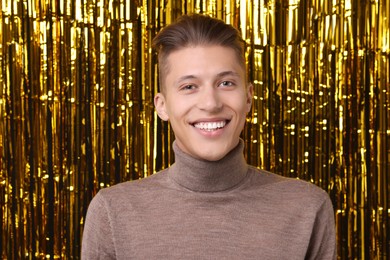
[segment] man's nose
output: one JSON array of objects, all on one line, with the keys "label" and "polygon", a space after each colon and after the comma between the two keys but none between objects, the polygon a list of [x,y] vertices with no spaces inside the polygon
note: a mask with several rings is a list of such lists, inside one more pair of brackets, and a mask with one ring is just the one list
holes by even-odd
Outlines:
[{"label": "man's nose", "polygon": [[222,107],[222,101],[217,88],[213,87],[209,86],[211,87],[206,87],[201,91],[201,95],[199,95],[198,106],[199,109],[204,110],[210,112],[215,112],[219,111]]}]

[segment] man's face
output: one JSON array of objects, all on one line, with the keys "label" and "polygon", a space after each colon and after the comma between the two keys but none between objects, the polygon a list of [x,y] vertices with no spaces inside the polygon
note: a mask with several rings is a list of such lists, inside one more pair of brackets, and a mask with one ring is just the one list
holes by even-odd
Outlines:
[{"label": "man's face", "polygon": [[164,93],[157,94],[155,98],[155,105],[160,118],[169,121],[174,132],[178,147],[186,153],[195,158],[213,161],[221,159],[238,144],[240,134],[245,124],[246,116],[250,109],[253,89],[252,85],[246,86],[245,75],[245,70],[240,64],[233,49],[214,45],[208,46],[187,47],[172,53],[167,57],[168,72],[165,76],[164,87]]}]

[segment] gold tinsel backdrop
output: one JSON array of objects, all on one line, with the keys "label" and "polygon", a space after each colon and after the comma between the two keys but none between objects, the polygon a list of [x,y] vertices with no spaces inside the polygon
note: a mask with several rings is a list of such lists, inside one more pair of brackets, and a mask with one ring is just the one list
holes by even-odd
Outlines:
[{"label": "gold tinsel backdrop", "polygon": [[124,181],[142,178],[168,166],[173,161],[171,145],[173,138],[169,125],[160,121],[155,114],[152,99],[158,88],[156,56],[151,49],[151,40],[157,31],[183,13],[205,13],[224,20],[238,28],[247,42],[248,72],[255,87],[254,105],[242,136],[246,139],[246,156],[249,163],[285,176],[297,177],[314,183],[330,193],[335,210],[339,259],[387,259],[390,255],[390,182],[390,1],[337,0],[253,0],[249,1],[197,0],[158,1],[90,0],[2,0],[0,18],[0,174],[1,232],[0,249],[2,259],[43,258],[79,258],[84,219],[89,202],[99,189]]}]

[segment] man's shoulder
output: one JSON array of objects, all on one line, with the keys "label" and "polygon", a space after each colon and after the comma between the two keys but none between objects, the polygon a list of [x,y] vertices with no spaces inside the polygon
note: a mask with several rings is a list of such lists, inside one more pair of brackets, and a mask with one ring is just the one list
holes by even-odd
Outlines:
[{"label": "man's shoulder", "polygon": [[154,192],[164,188],[166,180],[166,169],[146,177],[134,180],[132,180],[116,184],[110,187],[104,188],[99,191],[99,196],[103,197],[107,200],[113,200],[111,199],[117,200],[123,198],[128,198],[130,196],[134,198],[139,196],[140,197],[144,196],[146,192],[147,193]]},{"label": "man's shoulder", "polygon": [[326,191],[315,184],[308,181],[296,178],[282,176],[265,170],[259,169],[255,167],[250,167],[250,171],[252,174],[252,182],[258,185],[261,185],[263,190],[264,190],[269,194],[277,194],[277,196],[282,196],[286,198],[302,198],[321,201],[328,197],[328,195]]}]

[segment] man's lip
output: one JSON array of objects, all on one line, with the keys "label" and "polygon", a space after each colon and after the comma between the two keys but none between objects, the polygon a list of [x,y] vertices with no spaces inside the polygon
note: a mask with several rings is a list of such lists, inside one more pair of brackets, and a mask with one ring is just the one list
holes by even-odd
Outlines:
[{"label": "man's lip", "polygon": [[215,131],[219,129],[223,129],[224,128],[229,124],[230,120],[223,119],[225,120],[219,120],[201,121],[197,121],[191,124],[194,128],[201,130],[205,130],[210,131],[210,129],[215,129],[212,131]]},{"label": "man's lip", "polygon": [[203,123],[218,122],[222,122],[222,121],[226,122],[227,125],[231,120],[232,119],[220,118],[215,118],[213,119],[199,119],[195,121],[190,122],[191,125],[194,125],[199,123]]}]

